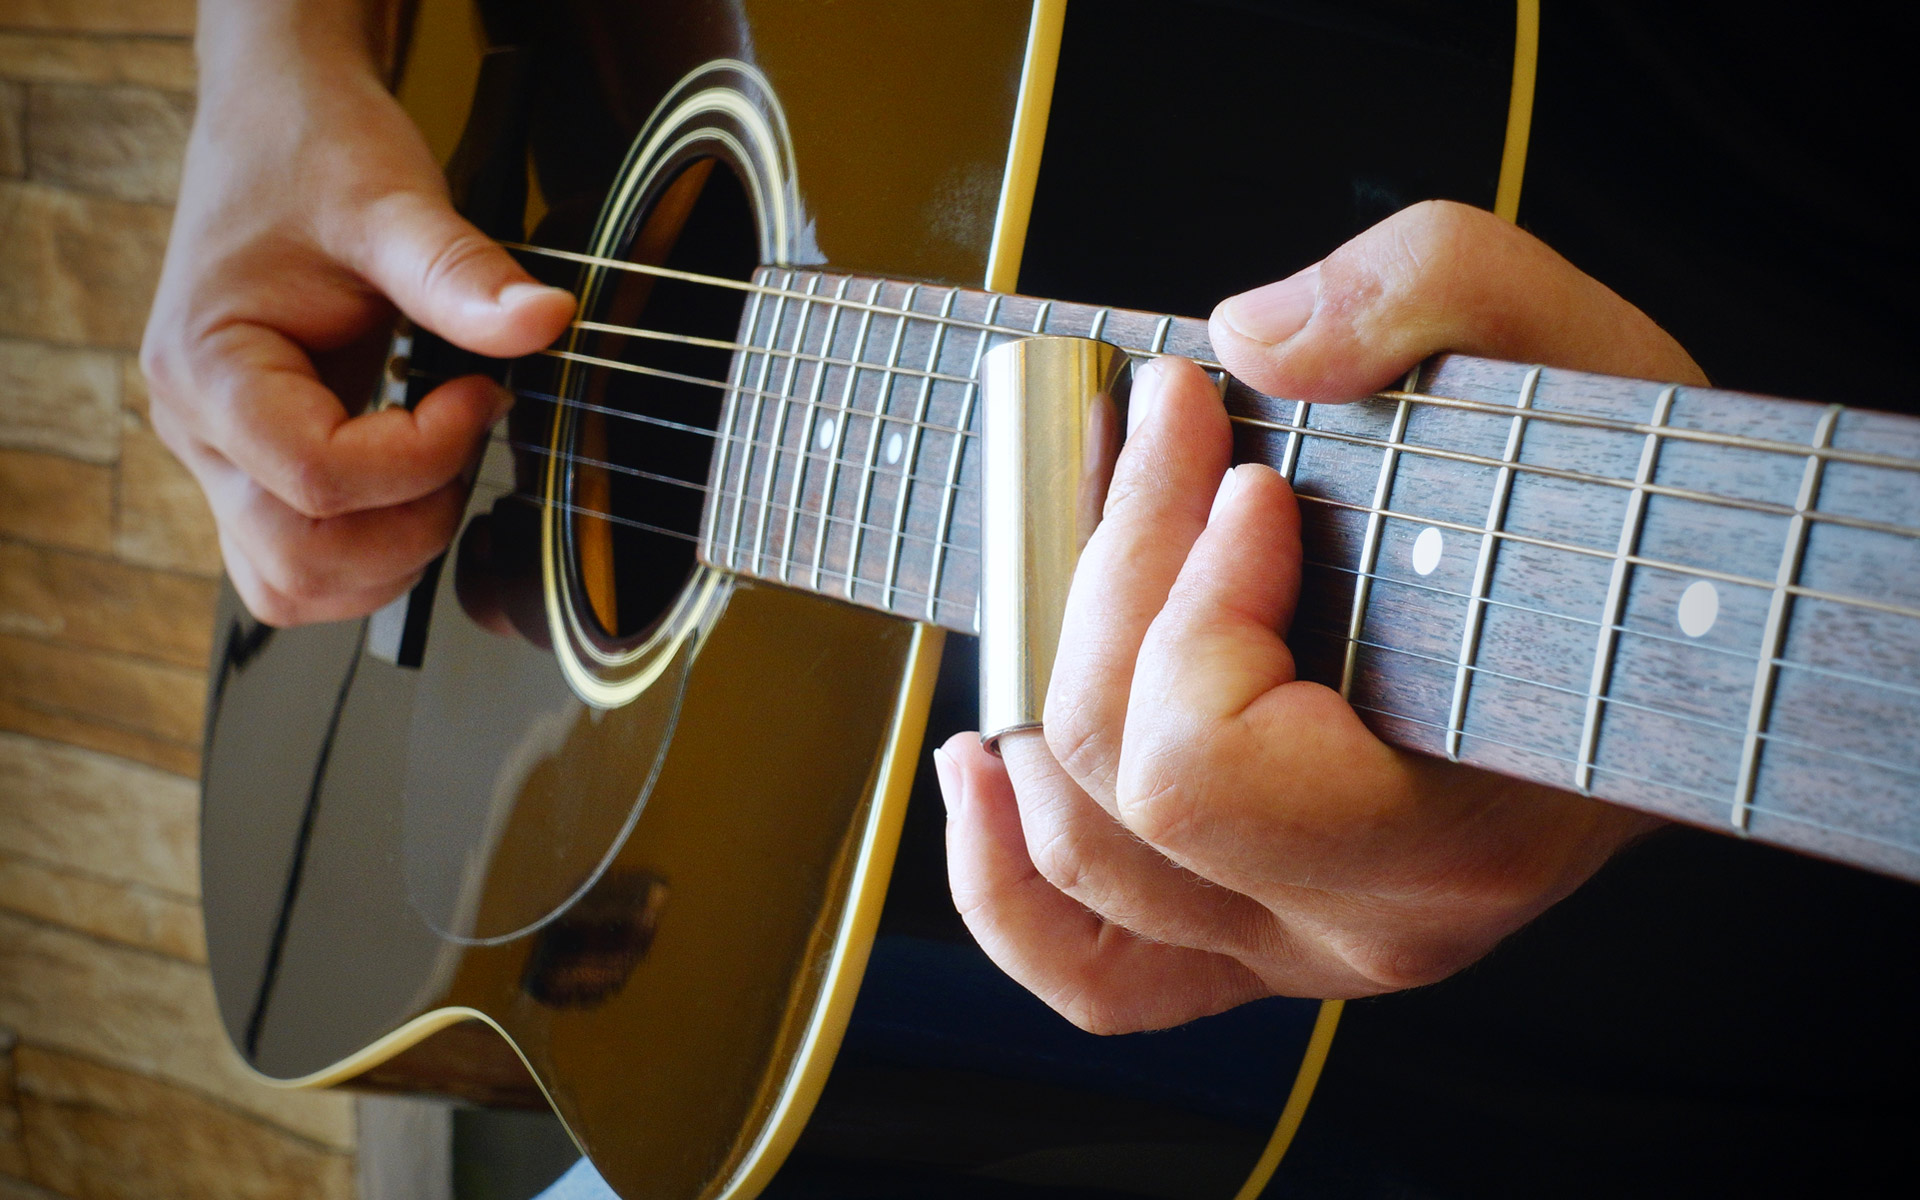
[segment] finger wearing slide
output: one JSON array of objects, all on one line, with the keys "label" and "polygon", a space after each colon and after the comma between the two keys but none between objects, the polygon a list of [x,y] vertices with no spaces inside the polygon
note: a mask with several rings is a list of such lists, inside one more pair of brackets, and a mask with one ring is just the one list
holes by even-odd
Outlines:
[{"label": "finger wearing slide", "polygon": [[[999,742],[1005,776],[1012,785],[1029,860],[1044,879],[1109,923],[1155,941],[1247,958],[1270,954],[1275,936],[1274,922],[1268,911],[1247,897],[1193,876],[1129,833],[1087,795],[1056,762],[1037,730],[1007,734]],[[970,756],[962,761],[997,768],[991,756],[979,760]]]},{"label": "finger wearing slide", "polygon": [[[351,418],[336,396],[321,383],[304,351],[284,337],[259,325],[231,325],[208,338],[193,357],[200,371],[184,381],[164,380],[163,390],[174,402],[156,405],[156,427],[175,449],[188,437],[207,445],[292,511],[316,520],[407,503],[434,493],[459,476],[471,460],[478,437],[511,407],[512,397],[499,386],[479,376],[464,377],[438,387],[411,409],[393,407]],[[179,402],[178,397],[198,394],[204,403]]]},{"label": "finger wearing slide", "polygon": [[1127,700],[1140,640],[1164,601],[1190,546],[1205,526],[1210,499],[1228,465],[1231,441],[1226,414],[1211,381],[1192,362],[1160,357],[1137,371],[1130,402],[1128,438],[1117,461],[1103,518],[1082,553],[1070,591],[1044,713],[1047,743],[1072,778],[1110,814]]},{"label": "finger wearing slide", "polygon": [[1145,939],[1101,919],[1041,876],[1029,856],[1012,787],[1004,768],[967,733],[950,741],[935,757],[949,809],[947,848],[953,894],[959,913],[985,952],[1003,971],[1079,1027],[1102,1035],[1168,1027],[1269,994],[1256,975],[1231,957]]}]

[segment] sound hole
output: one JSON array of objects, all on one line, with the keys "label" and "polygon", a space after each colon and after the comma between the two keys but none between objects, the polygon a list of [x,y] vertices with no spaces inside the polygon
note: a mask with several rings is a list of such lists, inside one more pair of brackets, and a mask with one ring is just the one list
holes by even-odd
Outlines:
[{"label": "sound hole", "polygon": [[[674,599],[695,565],[695,549],[724,393],[721,387],[686,379],[725,381],[731,362],[730,351],[679,339],[734,340],[746,294],[739,289],[612,270],[584,316],[591,321],[643,333],[591,332],[580,340],[579,351],[633,368],[591,368],[576,396],[593,406],[578,413],[571,477],[573,565],[598,630],[615,640],[627,640],[646,633]],[[747,193],[730,167],[716,158],[692,160],[671,177],[645,212],[625,255],[630,261],[744,281],[758,263],[754,215]]]}]

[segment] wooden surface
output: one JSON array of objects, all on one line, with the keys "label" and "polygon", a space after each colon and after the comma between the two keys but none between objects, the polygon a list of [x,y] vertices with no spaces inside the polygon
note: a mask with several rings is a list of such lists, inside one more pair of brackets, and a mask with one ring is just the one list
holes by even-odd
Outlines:
[{"label": "wooden surface", "polygon": [[[1920,420],[1887,414],[1446,356],[1423,366],[1413,391],[1344,405],[1300,405],[1225,384],[1240,461],[1265,461],[1289,475],[1302,502],[1308,572],[1292,640],[1304,676],[1341,688],[1381,735],[1397,745],[1912,877],[1920,874],[1920,573]],[[979,525],[976,367],[983,350],[1023,331],[1094,335],[1133,351],[1211,359],[1204,322],[872,279],[764,269],[744,315],[742,340],[765,352],[739,355],[702,533],[704,558],[732,570],[974,633]]]}]

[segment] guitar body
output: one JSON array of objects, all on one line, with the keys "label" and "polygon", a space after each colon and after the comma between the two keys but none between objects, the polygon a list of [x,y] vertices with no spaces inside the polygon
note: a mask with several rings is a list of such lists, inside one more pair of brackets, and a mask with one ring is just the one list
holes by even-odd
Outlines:
[{"label": "guitar body", "polygon": [[[529,1101],[516,1055],[604,1176],[623,1196],[1257,1196],[1304,1110],[1338,1007],[1275,1000],[1167,1033],[1103,1040],[1079,1033],[999,974],[967,938],[946,898],[938,793],[916,777],[926,732],[969,727],[970,647],[933,627],[676,560],[641,571],[674,583],[635,618],[596,576],[595,556],[616,552],[549,507],[510,529],[511,495],[559,486],[526,446],[562,437],[551,411],[526,404],[483,463],[460,546],[397,613],[300,631],[260,627],[229,596],[218,619],[203,821],[204,890],[212,967],[224,1022],[246,1063],[279,1083],[422,1087],[506,1103]],[[1069,237],[1079,191],[1106,199],[1093,224],[1152,220],[1154,196],[1086,178],[1102,164],[1124,182],[1142,158],[1125,128],[1062,135],[1061,116],[1086,120],[1087,106],[1057,111],[1027,259],[1040,284],[1015,279],[1053,63],[1084,84],[1131,13],[1084,4],[1060,38],[1056,7],[1020,3],[679,3],[504,6],[487,16],[496,39],[526,46],[540,244],[637,258],[691,162],[711,157],[740,179],[750,225],[715,217],[740,278],[759,260],[1134,304],[1216,294],[1294,269],[1292,244],[1320,249],[1413,195],[1355,176],[1348,212],[1302,216],[1291,234],[1283,198],[1261,226],[1209,232],[1283,247],[1174,286],[1144,249],[1143,295],[1123,295],[1129,250]],[[478,75],[464,4],[422,4],[400,93],[447,153]],[[1433,184],[1415,163],[1406,185],[1490,205],[1506,115],[1504,65],[1484,87],[1490,119],[1427,151],[1480,185]],[[591,273],[575,278],[588,307],[644,304]],[[707,238],[699,213],[666,218],[666,241]],[[1493,5],[1490,44],[1512,53],[1511,9]],[[1400,135],[1354,130],[1362,147]]]}]

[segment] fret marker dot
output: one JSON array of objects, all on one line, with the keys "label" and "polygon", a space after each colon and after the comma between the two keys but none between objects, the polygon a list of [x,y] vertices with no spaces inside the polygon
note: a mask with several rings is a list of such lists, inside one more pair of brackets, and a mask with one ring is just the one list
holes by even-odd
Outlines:
[{"label": "fret marker dot", "polygon": [[1678,623],[1683,633],[1690,637],[1700,637],[1709,631],[1717,619],[1719,604],[1717,590],[1713,583],[1700,579],[1687,587],[1681,597],[1678,608]]},{"label": "fret marker dot", "polygon": [[904,437],[900,432],[896,431],[889,436],[885,446],[885,457],[888,465],[898,464],[903,453],[904,445]]},{"label": "fret marker dot", "polygon": [[1439,565],[1444,549],[1443,535],[1439,529],[1434,527],[1426,527],[1417,537],[1412,548],[1411,559],[1413,569],[1421,576],[1430,575]]},{"label": "fret marker dot", "polygon": [[821,421],[817,438],[818,446],[822,449],[830,448],[832,444],[835,430],[835,421],[831,418],[826,418]]}]

